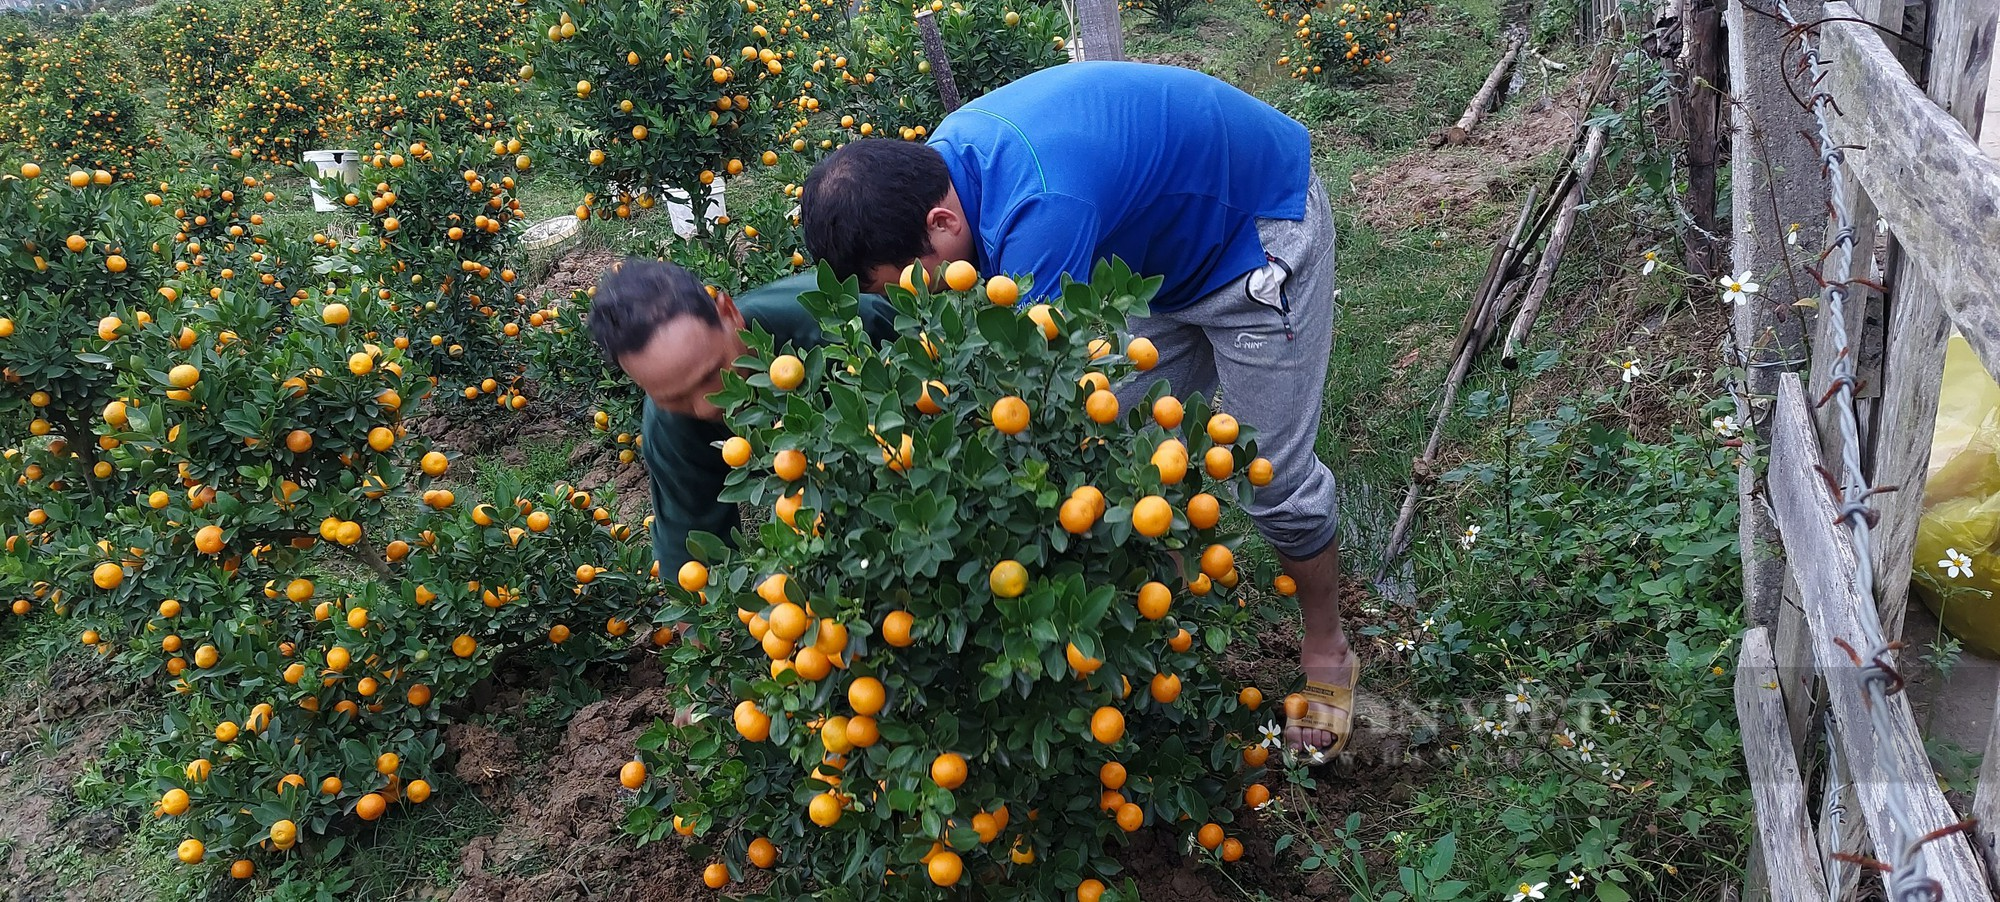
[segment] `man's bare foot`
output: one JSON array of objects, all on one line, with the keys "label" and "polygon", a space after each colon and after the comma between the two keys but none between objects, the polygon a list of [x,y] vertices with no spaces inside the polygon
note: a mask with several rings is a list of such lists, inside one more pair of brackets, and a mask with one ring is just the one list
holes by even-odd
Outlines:
[{"label": "man's bare foot", "polygon": [[[1351,679],[1359,658],[1342,642],[1339,647],[1317,652],[1302,651],[1300,667],[1309,681],[1344,686]],[[1307,749],[1324,750],[1332,748],[1339,738],[1326,730],[1295,727],[1288,723],[1284,732],[1285,749],[1296,751]],[[1319,702],[1308,702],[1318,715],[1332,716],[1337,709]]]}]

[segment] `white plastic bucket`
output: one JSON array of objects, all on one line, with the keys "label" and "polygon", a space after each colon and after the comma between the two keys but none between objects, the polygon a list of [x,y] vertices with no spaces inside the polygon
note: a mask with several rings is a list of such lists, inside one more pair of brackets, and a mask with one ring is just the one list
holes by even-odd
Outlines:
[{"label": "white plastic bucket", "polygon": [[573,214],[563,214],[535,224],[524,230],[519,239],[523,247],[530,250],[540,250],[560,246],[580,233],[582,223]]},{"label": "white plastic bucket", "polygon": [[[359,183],[360,157],[358,151],[342,149],[305,151],[302,157],[303,162],[313,166],[320,178],[338,177],[342,182],[350,184]],[[312,197],[315,211],[322,213],[339,211],[340,203],[324,194],[319,183],[312,184]]]}]

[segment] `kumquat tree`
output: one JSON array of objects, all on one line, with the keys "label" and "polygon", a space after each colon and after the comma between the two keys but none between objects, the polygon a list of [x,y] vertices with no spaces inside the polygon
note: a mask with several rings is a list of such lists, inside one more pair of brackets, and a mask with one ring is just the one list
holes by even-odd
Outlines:
[{"label": "kumquat tree", "polygon": [[[515,290],[519,208],[515,177],[532,165],[516,140],[495,138],[490,146],[444,143],[435,131],[404,128],[364,158],[359,185],[348,186],[338,202],[365,228],[351,259],[363,271],[380,261],[388,268],[369,271],[399,321],[392,343],[423,363],[429,375],[454,381],[450,389],[469,401],[488,394],[507,409],[521,409],[513,339],[520,334],[523,296]],[[325,190],[338,193],[342,187],[329,181]]]},{"label": "kumquat tree", "polygon": [[962,261],[943,271],[936,291],[890,289],[904,337],[879,352],[857,326],[855,290],[822,272],[820,290],[801,299],[841,341],[799,357],[754,336],[755,375],[730,379],[720,396],[736,434],[721,451],[736,469],[726,496],[775,513],[746,552],[730,554],[713,536],[695,539],[663,616],[695,622],[689,643],[667,653],[670,682],[688,688],[697,722],[649,732],[627,785],[642,788],[629,825],[648,839],[679,833],[714,857],[705,879],[723,888],[762,868],[774,874],[761,897],[932,898],[951,887],[999,882],[1042,898],[1101,893],[1118,868],[1106,849],[1145,824],[1167,825],[1226,862],[1243,854],[1236,831],[1270,795],[1259,779],[1270,752],[1258,737],[1263,691],[1225,678],[1218,657],[1258,622],[1236,590],[1251,578],[1218,528],[1221,511],[1271,476],[1250,431],[1196,397],[1184,403],[1158,387],[1137,407],[1120,411],[1111,384],[1145,377],[1159,353],[1122,329],[1157,286],[1117,264],[1100,265],[1089,284],[1066,285],[1059,303],[1013,310],[1020,287],[1002,275],[983,281]]},{"label": "kumquat tree", "polygon": [[594,190],[576,212],[580,219],[602,212],[624,217],[651,207],[667,193],[689,206],[697,234],[707,236],[716,225],[709,213],[711,187],[750,168],[777,165],[775,144],[782,101],[795,92],[797,76],[786,69],[795,55],[780,31],[790,30],[770,8],[752,0],[695,0],[605,5],[569,0],[546,5],[535,21],[546,40],[532,44],[520,73],[554,98],[573,125],[542,137],[546,150]]},{"label": "kumquat tree", "polygon": [[[654,614],[643,601],[653,566],[643,544],[589,491],[498,482],[495,503],[460,500],[440,482],[452,461],[405,431],[404,410],[431,392],[420,362],[378,342],[410,297],[378,288],[364,272],[286,294],[203,267],[201,234],[182,233],[187,255],[170,267],[133,233],[156,224],[165,200],[84,170],[56,177],[31,164],[0,180],[10,234],[37,235],[6,261],[0,343],[9,400],[25,428],[0,467],[8,478],[5,508],[28,528],[7,542],[11,576],[30,583],[12,612],[27,617],[43,604],[78,623],[81,641],[126,670],[161,680],[172,700],[153,747],[160,756],[124,790],[187,831],[177,856],[192,865],[213,852],[235,856],[244,874],[293,852],[320,848],[345,819],[378,820],[392,803],[422,804],[430,795],[441,726],[437,710],[490,673],[497,650],[523,643],[544,649],[553,665],[574,668],[656,635],[631,633]],[[250,243],[235,206],[182,206],[175,217]],[[254,176],[213,184],[219,165],[198,174],[175,196],[232,203],[233,185],[255,191]],[[358,576],[315,583],[325,553],[351,561]],[[414,519],[394,508],[421,501]]]}]

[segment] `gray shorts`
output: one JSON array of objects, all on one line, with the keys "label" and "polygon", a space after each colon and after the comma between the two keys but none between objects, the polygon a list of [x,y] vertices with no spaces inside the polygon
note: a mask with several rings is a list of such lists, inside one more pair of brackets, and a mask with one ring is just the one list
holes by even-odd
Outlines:
[{"label": "gray shorts", "polygon": [[1328,200],[1316,175],[1312,177],[1303,221],[1260,219],[1256,225],[1270,263],[1179,310],[1131,320],[1131,333],[1149,338],[1159,350],[1160,363],[1141,380],[1118,387],[1122,406],[1140,401],[1154,382],[1163,378],[1180,397],[1221,390],[1221,407],[1258,432],[1259,453],[1273,462],[1274,481],[1256,490],[1248,511],[1259,530],[1283,556],[1297,560],[1313,557],[1332,545],[1339,525],[1334,475],[1315,453],[1335,318],[1335,230]]}]

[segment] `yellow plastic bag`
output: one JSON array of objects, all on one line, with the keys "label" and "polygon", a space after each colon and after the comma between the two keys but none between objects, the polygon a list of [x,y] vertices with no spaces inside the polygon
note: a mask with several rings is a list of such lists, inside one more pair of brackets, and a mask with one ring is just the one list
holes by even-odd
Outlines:
[{"label": "yellow plastic bag", "polygon": [[[1939,618],[1944,627],[1971,649],[1987,655],[2000,655],[2000,602],[1995,596],[2000,589],[2000,386],[1987,372],[1964,338],[1953,334],[1947,348],[1939,412],[1935,428],[1922,518],[1918,528],[1912,578],[1917,595]],[[1969,562],[1970,572],[1957,565]]]}]

